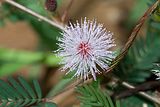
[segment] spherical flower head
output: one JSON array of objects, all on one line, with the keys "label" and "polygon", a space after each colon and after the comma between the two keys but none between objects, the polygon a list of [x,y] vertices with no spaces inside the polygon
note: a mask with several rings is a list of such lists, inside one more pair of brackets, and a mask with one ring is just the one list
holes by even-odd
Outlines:
[{"label": "spherical flower head", "polygon": [[60,44],[58,44],[60,48],[56,51],[58,51],[58,56],[62,57],[62,62],[60,62],[64,65],[61,69],[65,71],[68,70],[68,72],[74,71],[75,72],[74,76],[86,79],[88,78],[90,74],[93,76],[94,80],[96,80],[96,75],[97,73],[101,73],[101,71],[105,71],[109,66],[109,65],[114,57],[115,58],[114,52],[110,50],[111,48],[115,46],[114,41],[112,37],[113,33],[112,33],[104,28],[102,24],[97,24],[97,23],[94,19],[93,21],[87,20],[86,21],[86,17],[83,22],[82,19],[80,24],[77,20],[77,23],[75,24],[71,24],[70,22],[70,26],[65,27],[65,31],[62,33],[62,37],[58,39],[59,43]]}]

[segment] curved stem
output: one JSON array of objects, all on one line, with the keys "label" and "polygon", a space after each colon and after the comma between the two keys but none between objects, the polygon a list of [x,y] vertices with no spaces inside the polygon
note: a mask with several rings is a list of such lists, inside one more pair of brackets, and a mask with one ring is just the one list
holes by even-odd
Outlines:
[{"label": "curved stem", "polygon": [[61,25],[57,23],[56,23],[53,21],[39,14],[24,6],[20,4],[19,4],[16,2],[12,0],[2,0],[5,2],[23,11],[30,14],[31,15],[37,18],[39,19],[37,20],[41,20],[46,22],[51,25],[60,29],[61,30],[65,31],[64,27]]}]

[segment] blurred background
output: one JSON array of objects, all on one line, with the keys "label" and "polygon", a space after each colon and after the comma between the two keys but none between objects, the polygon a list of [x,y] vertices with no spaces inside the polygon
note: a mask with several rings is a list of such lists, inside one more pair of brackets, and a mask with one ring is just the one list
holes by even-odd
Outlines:
[{"label": "blurred background", "polygon": [[[59,64],[60,59],[56,57],[53,51],[58,48],[56,44],[57,42],[56,38],[60,36],[59,30],[48,24],[31,16],[28,14],[21,11],[16,8],[5,3],[1,3],[0,6],[0,78],[4,79],[9,76],[14,76],[21,75],[29,79],[38,78],[42,87],[45,96],[49,90],[60,90],[53,88],[60,82],[67,85],[71,80],[65,77],[63,72],[59,72]],[[67,23],[69,21],[81,20],[79,19],[86,17],[91,20],[96,19],[100,23],[104,24],[104,26],[110,31],[114,33],[114,37],[117,45],[116,49],[121,49],[125,43],[132,29],[135,25],[137,21],[144,13],[144,12],[148,7],[147,3],[151,0],[74,0],[67,13],[66,20],[62,20],[62,15],[63,17],[65,11],[72,0],[57,0],[58,5],[56,11],[52,12],[46,10],[44,5],[45,0],[14,0],[21,4],[46,17],[51,18],[59,23]],[[61,107],[66,107],[75,104],[75,107],[77,107],[76,104],[78,102],[72,90],[65,95],[58,98],[56,100]],[[144,34],[145,29],[142,29],[140,34]],[[61,81],[63,77],[67,79],[65,81]],[[51,92],[53,96],[57,91]],[[64,99],[67,98],[67,101]]]}]

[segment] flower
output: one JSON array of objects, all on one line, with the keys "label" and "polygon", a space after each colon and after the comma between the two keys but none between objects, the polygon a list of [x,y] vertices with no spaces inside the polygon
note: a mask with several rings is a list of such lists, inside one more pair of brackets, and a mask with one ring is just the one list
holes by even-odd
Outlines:
[{"label": "flower", "polygon": [[72,71],[76,71],[75,72],[74,76],[81,77],[79,78],[87,79],[90,73],[93,77],[95,81],[96,79],[96,73],[101,73],[100,69],[101,70],[105,70],[109,67],[108,64],[113,60],[111,59],[115,58],[114,52],[113,52],[109,49],[112,48],[114,45],[115,47],[114,40],[112,37],[113,33],[112,33],[104,28],[102,24],[96,24],[98,23],[94,20],[92,21],[88,20],[87,21],[85,17],[84,22],[82,19],[80,24],[77,20],[77,23],[75,24],[71,24],[70,22],[70,26],[66,26],[65,29],[65,30],[62,34],[63,36],[57,40],[59,41],[58,46],[61,47],[57,50],[58,52],[58,56],[62,57],[62,61],[61,64],[63,64],[62,70],[64,71],[68,70],[68,73]]}]

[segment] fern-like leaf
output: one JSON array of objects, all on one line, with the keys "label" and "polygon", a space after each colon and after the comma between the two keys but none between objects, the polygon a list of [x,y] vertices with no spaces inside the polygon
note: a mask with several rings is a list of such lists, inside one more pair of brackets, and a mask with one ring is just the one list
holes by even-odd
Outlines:
[{"label": "fern-like leaf", "polygon": [[[42,94],[41,89],[37,80],[34,80],[33,83],[33,87],[30,85],[28,83],[24,78],[20,77],[19,76],[17,80],[16,80],[10,77],[9,79],[8,77],[8,82],[6,82],[2,80],[0,80],[0,107],[28,107],[32,105],[38,105],[35,107],[42,107],[42,104],[39,104],[43,102],[42,98]],[[43,106],[46,107],[56,107],[54,106]]]},{"label": "fern-like leaf", "polygon": [[[118,76],[123,80],[136,83],[139,82],[143,82],[147,79],[146,78],[150,76],[152,74],[149,72],[153,67],[153,63],[158,62],[160,59],[160,35],[160,22],[160,6],[158,6],[156,10],[153,13],[148,22],[148,28],[147,30],[146,37],[139,37],[135,42],[130,49],[128,53],[125,57],[119,64],[117,68],[116,68],[114,73]],[[119,73],[120,72],[122,73]]]},{"label": "fern-like leaf", "polygon": [[120,107],[119,101],[118,103],[117,101],[115,106],[110,96],[108,95],[105,96],[104,93],[99,89],[101,88],[96,87],[91,84],[89,85],[85,84],[85,85],[78,87],[76,91],[82,95],[77,97],[79,98],[80,102],[81,100],[82,107]]}]

